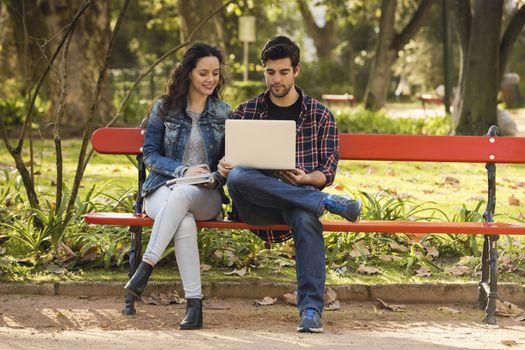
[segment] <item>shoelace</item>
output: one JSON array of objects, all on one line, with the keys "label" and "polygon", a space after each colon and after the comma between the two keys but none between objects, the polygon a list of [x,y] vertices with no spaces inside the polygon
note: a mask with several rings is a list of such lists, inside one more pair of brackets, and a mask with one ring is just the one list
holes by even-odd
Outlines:
[{"label": "shoelace", "polygon": [[307,311],[306,318],[312,320],[314,319],[314,310],[312,309],[308,309],[307,308],[306,313]]}]

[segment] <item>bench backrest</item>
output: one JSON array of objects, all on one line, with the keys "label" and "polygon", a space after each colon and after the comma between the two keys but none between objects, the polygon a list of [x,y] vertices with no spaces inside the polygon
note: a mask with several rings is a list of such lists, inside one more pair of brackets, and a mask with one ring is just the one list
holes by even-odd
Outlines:
[{"label": "bench backrest", "polygon": [[[430,136],[408,135],[366,134],[340,134],[340,160],[380,160],[413,161],[460,162],[495,163],[525,163],[525,137],[455,136]],[[136,128],[101,128],[94,132],[91,139],[93,147],[97,152],[105,154],[123,154],[134,155],[141,154],[144,140],[144,130]]]}]

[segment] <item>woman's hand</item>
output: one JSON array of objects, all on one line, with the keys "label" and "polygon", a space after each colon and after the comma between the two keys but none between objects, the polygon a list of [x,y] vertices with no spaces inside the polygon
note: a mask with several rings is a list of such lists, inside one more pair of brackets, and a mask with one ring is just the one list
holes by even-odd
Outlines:
[{"label": "woman's hand", "polygon": [[[188,169],[184,174],[184,176],[188,176],[202,174],[208,174],[211,172],[209,166],[206,164],[200,164],[189,168]],[[197,184],[197,186],[208,189],[215,189],[217,186],[217,182],[213,181],[208,183]]]},{"label": "woman's hand", "polygon": [[198,165],[187,168],[189,169],[184,173],[184,177],[189,176],[201,174],[206,174],[211,172],[209,166],[206,164],[200,164]]}]

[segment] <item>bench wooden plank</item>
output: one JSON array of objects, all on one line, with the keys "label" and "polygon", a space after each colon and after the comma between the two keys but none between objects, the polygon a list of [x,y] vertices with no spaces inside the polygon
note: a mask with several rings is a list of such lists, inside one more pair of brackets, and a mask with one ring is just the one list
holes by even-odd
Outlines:
[{"label": "bench wooden plank", "polygon": [[[354,134],[342,133],[340,137],[340,160],[375,160],[444,162],[513,163],[525,163],[525,137],[517,137],[453,136],[390,135],[376,134]],[[143,130],[136,128],[102,128],[94,131],[91,142],[96,151],[105,154],[123,154],[136,155],[142,153],[142,147],[144,140]]]},{"label": "bench wooden plank", "polygon": [[519,137],[454,136],[391,135],[370,134],[340,134],[340,159],[365,160],[445,162],[492,163],[525,163],[525,138]]},{"label": "bench wooden plank", "polygon": [[100,128],[93,132],[91,139],[92,146],[98,153],[105,154],[137,155],[142,153],[142,148],[144,141],[144,130],[139,128]]},{"label": "bench wooden plank", "polygon": [[[328,232],[388,232],[393,233],[397,232],[418,233],[451,233],[474,234],[525,234],[524,225],[501,223],[445,222],[405,221],[380,221],[372,220],[353,223],[337,220],[323,220],[323,231]],[[126,226],[153,226],[153,220],[147,216],[128,213],[92,213],[85,216],[85,221],[92,224],[100,224]],[[233,229],[247,229],[286,230],[289,228],[285,225],[254,226],[242,222],[226,221],[197,221],[197,227],[202,228]]]}]

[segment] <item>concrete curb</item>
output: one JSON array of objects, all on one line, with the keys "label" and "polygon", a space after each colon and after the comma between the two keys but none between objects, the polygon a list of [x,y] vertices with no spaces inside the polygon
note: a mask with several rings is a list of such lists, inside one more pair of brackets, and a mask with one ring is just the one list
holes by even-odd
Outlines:
[{"label": "concrete curb", "polygon": [[[456,283],[438,284],[426,283],[424,284],[389,284],[367,285],[362,284],[342,285],[331,285],[330,287],[336,291],[339,300],[347,302],[356,301],[375,301],[377,297],[387,302],[404,303],[476,303],[478,299],[478,283]],[[95,296],[124,296],[123,282],[59,282],[55,283],[32,284],[26,283],[0,283],[0,295],[17,294],[80,296],[90,297]],[[203,282],[203,293],[206,298],[234,298],[257,299],[267,296],[275,298],[281,298],[283,294],[293,292],[297,286],[293,283],[247,281],[243,282]],[[498,295],[500,300],[520,305],[525,305],[525,289],[521,285],[513,283],[499,283],[498,288]],[[180,282],[159,282],[151,281],[146,289],[144,295],[148,295],[153,292],[164,293],[174,289],[182,296],[182,288]]]}]

